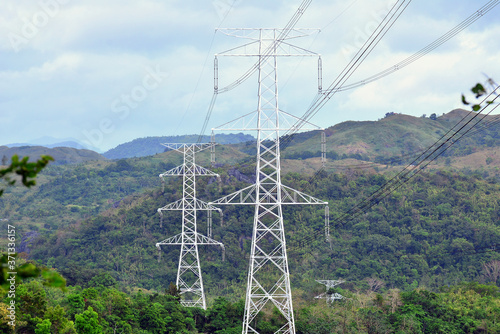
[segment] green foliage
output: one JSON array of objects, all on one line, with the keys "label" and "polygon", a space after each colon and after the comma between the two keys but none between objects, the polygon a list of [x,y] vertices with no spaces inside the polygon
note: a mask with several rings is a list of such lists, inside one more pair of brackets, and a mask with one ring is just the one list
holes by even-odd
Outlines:
[{"label": "green foliage", "polygon": [[100,288],[111,287],[116,286],[117,282],[115,278],[114,278],[108,273],[102,273],[98,275],[97,275],[92,278],[88,284],[89,287],[95,287]]},{"label": "green foliage", "polygon": [[[306,288],[308,280],[328,274],[355,282],[361,282],[368,277],[375,277],[385,282],[385,286],[408,290],[423,285],[434,289],[445,284],[468,280],[481,280],[483,273],[482,263],[495,259],[495,253],[479,253],[475,255],[462,255],[485,249],[500,242],[500,229],[496,223],[500,217],[499,182],[477,176],[443,172],[422,173],[405,186],[382,201],[361,217],[336,225],[332,224],[337,216],[350,209],[354,203],[377,189],[392,176],[351,171],[351,174],[322,174],[312,181],[299,173],[284,174],[283,183],[329,202],[331,219],[332,247],[324,241],[324,221],[322,209],[311,207],[285,207],[284,212],[287,229],[287,240],[290,270],[294,275],[293,284],[299,288]],[[61,226],[56,230],[41,231],[41,236],[32,241],[31,258],[54,267],[66,277],[69,285],[79,285],[84,288],[101,286],[134,287],[165,292],[166,282],[175,282],[179,250],[175,247],[164,248],[161,263],[157,261],[154,245],[158,240],[180,232],[180,214],[176,212],[165,214],[163,229],[158,224],[157,208],[178,199],[181,191],[180,183],[174,180],[166,184],[164,193],[160,193],[160,188],[124,198],[116,208],[110,207],[104,212],[67,227]],[[219,249],[207,246],[200,254],[205,286],[209,295],[225,297],[234,302],[245,292],[247,258],[250,247],[253,215],[252,207],[225,207],[224,214],[224,226],[219,226],[214,218],[214,238],[223,242],[226,248],[226,262],[222,261]],[[217,170],[222,176],[220,183],[204,178],[197,179],[199,199],[206,200],[220,197],[247,185],[228,175],[229,166]],[[74,175],[76,180],[84,180],[88,173],[100,171],[82,168]],[[201,211],[198,219],[200,232],[206,228],[206,215]],[[114,177],[104,173],[101,183],[115,184]],[[252,171],[251,166],[238,168],[246,175]],[[105,198],[109,193],[104,191],[100,194]],[[62,182],[80,186],[67,180]]]},{"label": "green foliage", "polygon": [[84,311],[85,303],[84,298],[81,294],[77,293],[72,293],[67,296],[68,314],[70,317],[74,319],[78,313],[82,313]]},{"label": "green foliage", "polygon": [[65,309],[60,305],[56,305],[55,307],[48,307],[47,311],[45,312],[44,319],[50,322],[51,326],[50,327],[50,333],[71,333],[74,331],[74,327],[73,322],[68,319],[66,313]]},{"label": "green foliage", "polygon": [[236,304],[232,304],[224,298],[220,297],[214,300],[214,305],[207,311],[206,324],[204,327],[204,332],[209,333],[221,334],[222,333],[230,333],[240,328],[243,317],[244,309],[244,302],[242,301]]},{"label": "green foliage", "polygon": [[44,319],[43,321],[36,325],[35,334],[51,334],[53,333],[51,330],[52,323],[48,319]]},{"label": "green foliage", "polygon": [[[486,90],[486,88],[480,83],[478,83],[470,89],[473,94],[475,95],[475,99],[478,100],[482,98],[483,98],[483,100],[478,102],[479,103],[472,103],[468,102],[464,94],[462,94],[461,99],[463,104],[466,105],[471,105],[471,109],[474,111],[478,111],[480,110],[485,106],[493,103],[493,100],[484,100],[484,97],[490,93]],[[499,95],[495,95],[493,96],[497,96]]]},{"label": "green foliage", "polygon": [[[5,179],[8,185],[13,185],[16,183],[16,179],[11,178],[11,174],[15,174],[21,177],[21,181],[23,185],[29,188],[35,185],[36,183],[35,179],[37,175],[50,161],[55,161],[52,157],[45,155],[41,155],[39,160],[35,162],[28,162],[29,157],[23,157],[20,161],[18,155],[13,155],[11,159],[11,163],[8,167],[0,169],[0,180]],[[0,188],[0,196],[3,194],[4,190]]]},{"label": "green foliage", "polygon": [[102,327],[99,323],[98,318],[98,314],[94,311],[92,307],[88,307],[83,313],[75,315],[75,327],[78,334],[103,334]]},{"label": "green foliage", "polygon": [[[26,280],[30,278],[42,277],[42,283],[47,286],[64,289],[66,285],[66,281],[59,273],[54,270],[49,269],[44,266],[37,265],[31,262],[26,262],[18,257],[17,254],[10,255],[4,252],[0,258],[0,294],[1,294],[9,290],[11,285],[15,282],[18,283],[23,280]],[[14,262],[17,266],[13,269],[8,266]],[[13,272],[16,274],[9,274],[9,272]]]},{"label": "green foliage", "polygon": [[168,289],[166,289],[165,293],[168,295],[173,296],[176,300],[180,301],[181,296],[180,294],[180,290],[172,281],[169,285]]},{"label": "green foliage", "polygon": [[[29,275],[18,282],[22,296],[31,296],[19,302],[20,307],[28,310],[20,327],[32,332],[46,320],[51,321],[51,332],[76,333],[76,317],[86,315],[94,319],[95,312],[103,333],[240,333],[244,302],[237,302],[244,295],[252,229],[253,207],[230,207],[224,209],[224,226],[214,225],[214,239],[222,241],[226,248],[226,262],[222,261],[218,248],[206,247],[200,253],[205,286],[210,307],[206,310],[182,308],[175,285],[166,288],[166,283],[175,281],[179,249],[175,247],[165,248],[161,263],[157,262],[154,243],[179,232],[181,216],[176,212],[166,214],[163,227],[158,224],[157,208],[181,198],[181,184],[175,179],[167,183],[164,192],[160,191],[157,174],[174,166],[158,158],[150,157],[74,166],[49,166],[40,176],[40,185],[33,193],[6,191],[0,205],[9,218],[22,221],[18,229],[20,235],[37,230],[41,235],[30,242],[29,261],[25,268],[28,274],[39,268],[41,274],[33,279],[46,292],[45,297],[31,284]],[[432,171],[420,174],[362,215],[348,221],[336,221],[338,217],[389,180],[393,176],[351,171],[343,173],[322,173],[312,179],[299,173],[284,174],[282,183],[329,202],[330,209],[332,244],[324,243],[324,220],[322,208],[288,206],[284,208],[290,271],[294,291],[315,291],[317,277],[345,278],[348,282],[341,294],[350,293],[351,302],[339,301],[337,311],[317,306],[305,307],[313,302],[312,295],[299,293],[296,315],[298,333],[353,333],[376,332],[411,333],[469,331],[487,325],[490,330],[500,323],[497,291],[488,286],[461,286],[437,291],[440,286],[453,286],[464,281],[485,281],[483,264],[498,259],[498,253],[490,250],[500,242],[499,181],[482,175]],[[216,168],[222,179],[197,178],[199,198],[208,201],[247,186],[242,178],[234,178],[234,168],[251,179],[254,168],[251,164]],[[277,314],[269,313],[258,317],[256,326],[263,333],[274,332],[281,320]],[[42,278],[54,286],[64,282],[39,264],[47,264],[65,275],[70,285],[68,291],[50,289],[42,284]],[[384,283],[375,296],[370,293],[366,278],[378,279]],[[396,287],[404,291],[400,302],[390,299],[389,290]],[[438,129],[444,122],[440,116],[434,122],[422,118],[422,124]],[[198,222],[201,233],[206,229],[206,214],[200,211]],[[498,139],[492,131],[490,138],[481,139],[495,146]],[[402,115],[393,115],[383,122],[396,122]],[[311,137],[303,136],[297,143],[306,143]],[[419,292],[423,286],[429,288],[428,294]],[[139,288],[148,292],[136,293]],[[466,302],[473,301],[473,308]]]},{"label": "green foliage", "polygon": [[[228,334],[241,333],[244,308],[244,300],[233,303],[224,298],[215,298],[206,311],[198,308],[185,308],[173,296],[140,291],[127,293],[119,291],[114,287],[103,288],[99,293],[95,288],[70,287],[64,291],[43,286],[40,282],[19,283],[17,303],[21,318],[17,325],[18,333],[45,333],[78,334],[82,333],[103,334],[125,333],[156,334],[199,333]],[[442,287],[439,292],[419,289],[403,292],[394,289],[379,293],[358,291],[354,293],[344,289],[339,292],[350,298],[334,302],[331,306],[322,300],[314,300],[315,292],[311,291],[294,299],[297,334],[366,333],[478,333],[486,331],[492,333],[500,333],[500,290],[497,286],[468,282],[460,284]],[[275,310],[257,315],[253,325],[262,333],[271,334],[278,331],[281,315]],[[0,328],[5,325],[6,299],[0,300]],[[71,313],[77,309],[73,323]]]}]

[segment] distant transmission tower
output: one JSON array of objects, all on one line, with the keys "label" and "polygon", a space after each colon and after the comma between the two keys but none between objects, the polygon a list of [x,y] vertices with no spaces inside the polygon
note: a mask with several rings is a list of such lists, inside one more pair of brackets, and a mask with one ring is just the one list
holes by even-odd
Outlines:
[{"label": "distant transmission tower", "polygon": [[332,303],[336,300],[344,299],[345,297],[341,295],[338,293],[330,293],[330,289],[334,288],[336,286],[345,282],[344,280],[316,280],[317,283],[324,284],[326,287],[326,292],[321,294],[321,295],[315,297],[315,298],[320,299],[326,299],[327,303],[331,304]]},{"label": "distant transmission tower", "polygon": [[181,293],[181,304],[188,307],[197,307],[206,309],[206,302],[200,265],[198,250],[198,245],[220,245],[224,253],[224,248],[223,244],[212,239],[197,232],[197,210],[204,210],[209,211],[208,230],[211,234],[211,211],[221,211],[220,209],[213,206],[196,198],[196,176],[212,176],[219,177],[219,175],[195,164],[195,154],[207,148],[211,148],[214,144],[164,144],[166,147],[184,154],[184,160],[183,164],[171,170],[159,175],[162,179],[167,176],[183,176],[183,198],[175,202],[158,209],[161,219],[163,215],[161,211],[175,210],[182,211],[182,232],[175,236],[156,243],[156,246],[160,252],[162,245],[181,245],[176,284]]},{"label": "distant transmission tower", "polygon": [[[258,56],[258,105],[257,110],[212,130],[257,131],[256,183],[248,187],[210,203],[222,205],[255,205],[253,230],[243,326],[243,333],[258,333],[253,323],[256,316],[269,301],[279,310],[285,319],[285,323],[276,333],[295,333],[295,329],[283,217],[282,205],[293,205],[306,204],[327,205],[328,203],[312,197],[286,186],[281,183],[280,144],[280,131],[293,130],[293,125],[300,119],[279,109],[278,96],[277,56],[318,56],[318,55],[287,43],[286,39],[295,38],[307,35],[305,30],[293,29],[287,31],[283,39],[282,29],[224,29],[223,34],[249,39],[253,41],[241,47],[242,54],[237,47],[217,56]],[[215,82],[216,90],[218,85],[217,62],[216,57]],[[314,130],[322,130],[306,122]]]}]

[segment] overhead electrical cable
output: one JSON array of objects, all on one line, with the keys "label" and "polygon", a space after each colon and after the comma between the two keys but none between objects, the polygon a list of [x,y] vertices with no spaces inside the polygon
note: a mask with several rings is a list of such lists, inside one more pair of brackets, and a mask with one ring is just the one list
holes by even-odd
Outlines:
[{"label": "overhead electrical cable", "polygon": [[361,81],[351,84],[336,88],[337,92],[348,90],[362,86],[382,78],[411,64],[426,55],[452,38],[483,16],[499,4],[500,0],[491,0],[459,24],[428,45],[404,60],[384,70]]},{"label": "overhead electrical cable", "polygon": [[[321,28],[320,27],[319,32],[323,31],[324,30],[334,22],[337,20],[351,8],[355,3],[359,1],[360,0],[352,0],[350,4],[345,7],[341,12],[325,25]],[[290,79],[299,67],[303,59],[302,58],[299,62],[295,67],[291,75],[287,78],[285,82],[280,88],[281,93],[283,93],[284,89],[287,85]],[[319,34],[317,34],[307,49],[309,50],[312,49],[312,46],[315,42]]]},{"label": "overhead electrical cable", "polygon": [[[179,129],[181,124],[184,120],[186,114],[189,110],[191,106],[192,102],[197,91],[207,64],[208,58],[212,49],[215,38],[216,32],[215,30],[212,36],[209,48],[208,49],[203,65],[202,69],[199,76],[193,92],[189,101],[188,105],[184,111],[178,124],[177,129]],[[233,0],[233,1],[221,20],[218,25],[218,29],[222,25],[231,11],[236,1],[237,0]]]},{"label": "overhead electrical cable", "polygon": [[[341,86],[337,88],[337,91],[342,91],[358,87],[386,76],[404,67],[419,59],[453,37],[495,7],[499,2],[499,0],[492,0],[487,3],[478,10],[476,11],[465,20],[436,40],[418,52],[399,63],[377,74],[359,82],[345,86]],[[293,130],[288,133],[287,140],[282,144],[283,150],[287,147],[295,134],[298,132],[303,125],[298,122],[295,125]],[[325,164],[311,177],[310,182],[311,182],[322,173],[325,167]],[[488,78],[488,83],[494,86],[499,86],[490,78]],[[313,114],[309,116],[309,119],[313,117],[319,110],[318,108]],[[318,95],[317,97],[312,101],[318,101]],[[327,90],[327,94],[332,92]],[[309,109],[311,109],[315,102],[312,105]],[[308,121],[308,118],[303,120]]]},{"label": "overhead electrical cable", "polygon": [[304,124],[330,100],[337,91],[337,89],[343,86],[344,84],[358,68],[397,20],[411,2],[411,0],[403,0],[395,3],[394,5],[375,30],[349,63],[338,76],[324,93],[315,98],[308,109],[300,119],[300,120],[296,122],[292,130],[288,131],[286,134],[297,132]]},{"label": "overhead electrical cable", "polygon": [[[426,167],[447,149],[461,138],[480,122],[498,106],[495,106],[490,112],[477,120],[476,120],[482,113],[476,113],[458,129],[449,136],[445,136],[453,130],[453,128],[449,131],[434,144],[425,151],[383,186],[376,191],[371,195],[363,200],[353,208],[344,214],[341,219],[335,220],[343,223],[355,217],[354,214],[360,213],[364,213],[366,208],[370,208],[386,197],[405,183],[411,178]],[[467,128],[474,120],[476,122],[467,129]],[[459,138],[454,137],[459,135]]]},{"label": "overhead electrical cable", "polygon": [[[409,158],[411,159],[421,154],[427,150],[422,150],[415,152],[409,153],[405,155],[395,157],[391,157],[378,162],[367,162],[359,164],[339,166],[336,168],[347,169],[359,169],[372,168],[377,165],[384,164],[392,164],[406,160]],[[464,134],[465,137],[471,136],[488,128],[492,126],[496,125],[500,123],[500,115],[494,115],[488,120],[481,123],[474,131]],[[492,89],[489,96],[497,96],[500,94],[497,92],[499,85],[492,79],[488,77],[488,82],[492,84]],[[470,115],[470,111],[466,116],[451,128],[452,129],[460,124],[466,118]],[[308,181],[312,182],[317,175],[325,168],[323,167]]]},{"label": "overhead electrical cable", "polygon": [[242,75],[242,76],[232,83],[222,88],[214,87],[214,93],[201,131],[198,140],[199,143],[202,139],[211,116],[216,99],[218,94],[227,92],[235,88],[241,84],[257,71],[261,63],[271,56],[276,48],[283,42],[295,26],[298,21],[312,1],[313,0],[304,0],[299,7],[292,18],[291,18],[287,24],[281,31],[277,39],[266,48],[263,53],[263,56],[260,56],[256,63]]},{"label": "overhead electrical cable", "polygon": [[[499,4],[500,0],[491,0],[484,5],[459,24],[437,39],[411,56],[396,64],[384,70],[361,81],[352,84],[346,85],[335,86],[324,91],[323,93],[328,95],[334,93],[356,88],[377,80],[395,72],[409,65],[426,55],[452,38],[483,16]],[[315,104],[321,102],[317,102],[321,96],[320,95],[316,97],[306,113],[307,117],[306,121],[310,120],[323,106],[326,102],[322,103],[320,107],[315,107]],[[287,132],[287,134],[292,135],[298,132],[303,125],[299,122],[294,126],[294,130]],[[287,142],[281,144],[284,150],[287,146]]]},{"label": "overhead electrical cable", "polygon": [[[398,0],[391,8],[387,14],[347,65],[325,91],[314,98],[310,106],[299,120],[293,125],[292,129],[287,131],[284,135],[289,135],[289,140],[291,140],[291,136],[299,131],[310,119],[316,113],[330,100],[337,91],[337,89],[343,86],[344,84],[358,68],[361,64],[385,35],[397,20],[411,2],[411,0]],[[286,147],[288,143],[286,141],[283,146]]]},{"label": "overhead electrical cable", "polygon": [[[451,129],[417,158],[396,175],[379,188],[379,189],[344,213],[338,218],[333,220],[333,223],[340,226],[366,212],[411,179],[425,168],[450,147],[466,135],[497,108],[500,104],[497,104],[489,110],[486,114],[482,114],[484,110],[491,106],[498,100],[500,100],[500,95],[495,96],[490,102],[492,103],[485,103],[495,94],[491,93],[484,98],[481,104],[485,104],[478,113],[474,113],[471,118],[467,120],[468,115],[463,118],[458,124]],[[323,232],[317,231],[313,234],[297,242],[303,244],[311,241]],[[453,131],[449,136],[447,135]],[[459,123],[466,122],[463,124]]]}]

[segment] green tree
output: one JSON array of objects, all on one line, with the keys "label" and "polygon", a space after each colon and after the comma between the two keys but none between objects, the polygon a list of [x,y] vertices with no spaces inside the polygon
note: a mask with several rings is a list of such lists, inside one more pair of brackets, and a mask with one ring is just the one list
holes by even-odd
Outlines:
[{"label": "green tree", "polygon": [[68,315],[69,313],[70,317],[76,317],[77,314],[82,312],[84,311],[85,303],[83,296],[77,293],[73,293],[67,296],[67,301],[69,305]]},{"label": "green tree", "polygon": [[51,327],[52,325],[50,321],[51,320],[45,319],[38,324],[37,325],[35,330],[35,334],[52,334]]},{"label": "green tree", "polygon": [[165,292],[168,295],[170,295],[176,298],[176,300],[180,301],[181,298],[180,293],[180,289],[172,282],[171,282],[168,288]]},{"label": "green tree", "polygon": [[75,330],[74,329],[73,322],[69,321],[66,317],[66,313],[63,307],[57,305],[54,307],[48,307],[45,313],[44,319],[49,320],[51,324],[51,333],[72,333],[71,329]]},{"label": "green tree", "polygon": [[219,333],[219,331],[232,328],[241,324],[241,320],[243,317],[244,308],[243,307],[244,305],[242,301],[236,304],[232,304],[222,297],[218,297],[215,301],[214,305],[207,311],[207,322],[205,326],[205,332],[210,333]]},{"label": "green tree", "polygon": [[78,334],[102,334],[102,327],[99,323],[98,316],[97,312],[94,311],[92,307],[88,307],[88,309],[82,313],[75,315],[75,326]]},{"label": "green tree", "polygon": [[90,281],[88,285],[90,287],[103,288],[108,287],[112,287],[116,286],[117,282],[115,278],[114,278],[108,273],[102,273],[93,277]]}]

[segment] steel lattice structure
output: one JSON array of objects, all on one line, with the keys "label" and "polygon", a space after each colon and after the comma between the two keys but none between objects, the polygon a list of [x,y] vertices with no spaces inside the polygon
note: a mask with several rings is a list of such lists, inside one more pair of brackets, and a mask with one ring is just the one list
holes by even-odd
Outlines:
[{"label": "steel lattice structure", "polygon": [[[213,206],[196,198],[196,176],[212,176],[219,177],[219,175],[195,164],[195,154],[205,149],[211,148],[214,144],[164,144],[162,145],[184,154],[184,161],[182,165],[164,173],[159,175],[162,179],[167,176],[183,176],[183,198],[175,202],[158,209],[160,216],[162,216],[162,211],[173,210],[182,211],[182,232],[176,236],[168,238],[155,244],[160,252],[162,245],[181,245],[176,283],[181,295],[181,304],[190,307],[198,307],[206,309],[206,302],[200,265],[198,249],[198,245],[214,245],[221,246],[224,253],[224,245],[212,239],[197,232],[197,210],[215,211],[220,211],[220,209]],[[211,231],[211,214],[210,217],[208,230]]]},{"label": "steel lattice structure", "polygon": [[344,283],[346,281],[342,280],[316,280],[317,283],[324,284],[326,287],[326,292],[322,293],[314,298],[321,299],[326,299],[327,303],[332,303],[336,300],[344,299],[346,298],[338,293],[329,293],[329,290],[340,284]]},{"label": "steel lattice structure", "polygon": [[[279,310],[285,319],[285,324],[275,333],[295,333],[295,328],[285,235],[282,206],[306,204],[327,205],[328,203],[281,184],[280,143],[280,131],[290,130],[298,118],[279,109],[278,96],[277,56],[319,56],[315,54],[277,39],[281,29],[228,29],[223,32],[229,35],[251,39],[255,41],[244,46],[246,52],[253,46],[257,49],[253,53],[238,53],[238,47],[218,56],[259,56],[258,69],[258,106],[257,110],[212,130],[257,131],[256,180],[255,184],[208,204],[223,205],[255,205],[252,241],[243,326],[243,333],[258,333],[251,323],[269,301]],[[301,30],[295,29],[289,34],[289,38],[294,38],[304,34]],[[313,130],[320,129],[314,126]]]}]

